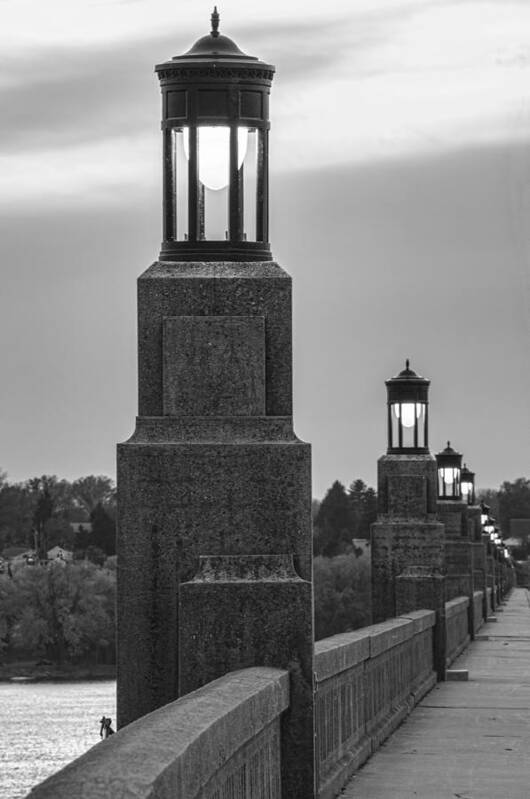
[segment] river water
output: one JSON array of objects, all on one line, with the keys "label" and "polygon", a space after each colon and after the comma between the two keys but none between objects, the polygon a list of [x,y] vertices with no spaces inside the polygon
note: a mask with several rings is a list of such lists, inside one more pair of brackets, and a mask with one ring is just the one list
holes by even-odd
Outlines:
[{"label": "river water", "polygon": [[102,715],[110,716],[116,730],[116,684],[114,680],[92,681],[25,683],[0,683],[0,799],[19,799],[27,794],[32,787],[99,742],[99,721]]}]

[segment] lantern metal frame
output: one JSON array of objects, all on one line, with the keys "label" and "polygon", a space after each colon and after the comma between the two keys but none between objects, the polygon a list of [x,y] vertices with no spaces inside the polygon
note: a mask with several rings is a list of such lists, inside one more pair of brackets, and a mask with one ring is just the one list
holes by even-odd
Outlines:
[{"label": "lantern metal frame", "polygon": [[[233,40],[219,33],[219,14],[214,7],[211,32],[197,41],[189,51],[154,67],[160,80],[162,95],[163,168],[163,239],[160,257],[161,261],[271,261],[272,257],[268,240],[268,165],[269,95],[275,67],[242,52]],[[228,211],[225,238],[205,238],[205,187],[199,178],[199,138],[201,127],[227,127],[229,132]],[[250,241],[245,234],[245,202],[243,187],[243,167],[238,164],[238,128],[256,131],[257,139],[255,186],[255,238]],[[178,222],[178,173],[176,133],[187,131],[188,145],[186,175],[187,231],[181,231]]]},{"label": "lantern metal frame", "polygon": [[[387,406],[388,454],[429,454],[428,431],[428,409],[429,403],[428,396],[430,381],[410,369],[410,362],[407,358],[405,368],[396,376],[384,382],[387,388]],[[414,416],[412,425],[407,427],[404,423],[404,406],[414,405],[413,412]]]},{"label": "lantern metal frame", "polygon": [[[462,501],[461,488],[461,470],[462,454],[453,449],[448,441],[447,446],[444,450],[436,454],[438,474],[438,499],[442,501]],[[444,478],[446,470],[451,470],[452,482],[447,482]],[[450,491],[446,490],[449,485]]]}]

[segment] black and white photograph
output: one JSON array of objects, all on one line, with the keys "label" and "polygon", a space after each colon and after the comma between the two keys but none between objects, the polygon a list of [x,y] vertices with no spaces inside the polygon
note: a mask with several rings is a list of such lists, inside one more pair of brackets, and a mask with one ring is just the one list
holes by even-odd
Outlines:
[{"label": "black and white photograph", "polygon": [[0,0],[0,799],[530,799],[530,2],[523,0],[226,0]]}]

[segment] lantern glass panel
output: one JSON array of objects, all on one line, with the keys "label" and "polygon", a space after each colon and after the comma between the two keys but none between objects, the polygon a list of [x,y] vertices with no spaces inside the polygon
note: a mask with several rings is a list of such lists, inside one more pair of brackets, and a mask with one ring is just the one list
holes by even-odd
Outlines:
[{"label": "lantern glass panel", "polygon": [[473,483],[466,481],[462,481],[461,486],[461,492],[464,499],[470,504],[472,503],[473,499]]},{"label": "lantern glass panel", "polygon": [[214,190],[209,188],[200,181],[199,188],[199,198],[200,238],[204,240],[224,240],[228,238],[229,218],[229,193],[227,185],[226,187]]},{"label": "lantern glass panel", "polygon": [[460,497],[460,469],[457,467],[440,467],[438,470],[438,484],[439,498],[444,499],[456,499]]},{"label": "lantern glass panel", "polygon": [[183,241],[188,240],[188,181],[189,177],[188,158],[188,147],[189,133],[188,128],[182,128],[180,129],[173,129],[172,133],[173,139],[173,169],[175,177],[175,188],[176,196],[175,201],[176,223],[176,240]]},{"label": "lantern glass panel", "polygon": [[392,446],[403,448],[422,448],[426,446],[425,437],[425,403],[396,402],[391,404],[391,419],[392,429],[391,434]]},{"label": "lantern glass panel", "polygon": [[[257,237],[257,204],[258,160],[258,131],[254,128],[250,128],[247,133],[246,140],[245,153],[243,159],[241,159],[240,171],[242,179],[244,218],[243,220],[244,240],[252,241],[256,241]],[[238,152],[241,145],[238,136]],[[245,127],[243,130],[247,131]]]},{"label": "lantern glass panel", "polygon": [[[215,192],[227,187],[229,183],[230,149],[230,128],[226,126],[198,126],[198,162],[199,180],[205,188]],[[238,169],[244,161],[246,150],[248,129],[244,127],[238,127]]]},{"label": "lantern glass panel", "polygon": [[197,130],[197,155],[199,186],[198,190],[199,214],[199,239],[206,240],[225,240],[228,236],[229,200],[229,194],[228,190],[229,176],[230,131],[228,126],[200,126]]}]

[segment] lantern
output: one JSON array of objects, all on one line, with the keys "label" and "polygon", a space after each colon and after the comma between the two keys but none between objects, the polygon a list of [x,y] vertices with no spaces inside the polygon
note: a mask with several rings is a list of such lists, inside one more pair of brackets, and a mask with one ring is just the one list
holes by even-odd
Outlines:
[{"label": "lantern", "polygon": [[482,501],[481,502],[480,506],[481,512],[480,516],[481,526],[482,524],[483,528],[487,521],[489,514],[490,508],[487,504]]},{"label": "lantern", "polygon": [[428,453],[428,393],[430,381],[418,375],[411,369],[407,358],[405,368],[397,376],[385,381],[387,388],[388,426],[388,454],[399,454]]},{"label": "lantern", "polygon": [[475,501],[475,491],[474,484],[475,474],[469,470],[465,462],[460,475],[462,499],[469,505],[474,505]]},{"label": "lantern", "polygon": [[163,239],[160,261],[266,261],[272,259],[268,237],[268,102],[274,67],[242,52],[233,40],[219,33],[219,14],[214,7],[211,32],[197,41],[189,51],[155,67],[160,79],[162,94],[163,168]]},{"label": "lantern", "polygon": [[490,537],[494,534],[495,526],[495,520],[493,516],[488,515],[486,521],[484,525],[484,530],[486,534],[490,535]]},{"label": "lantern", "polygon": [[453,449],[448,441],[445,449],[436,455],[438,471],[438,500],[461,500],[461,467],[462,455]]}]

